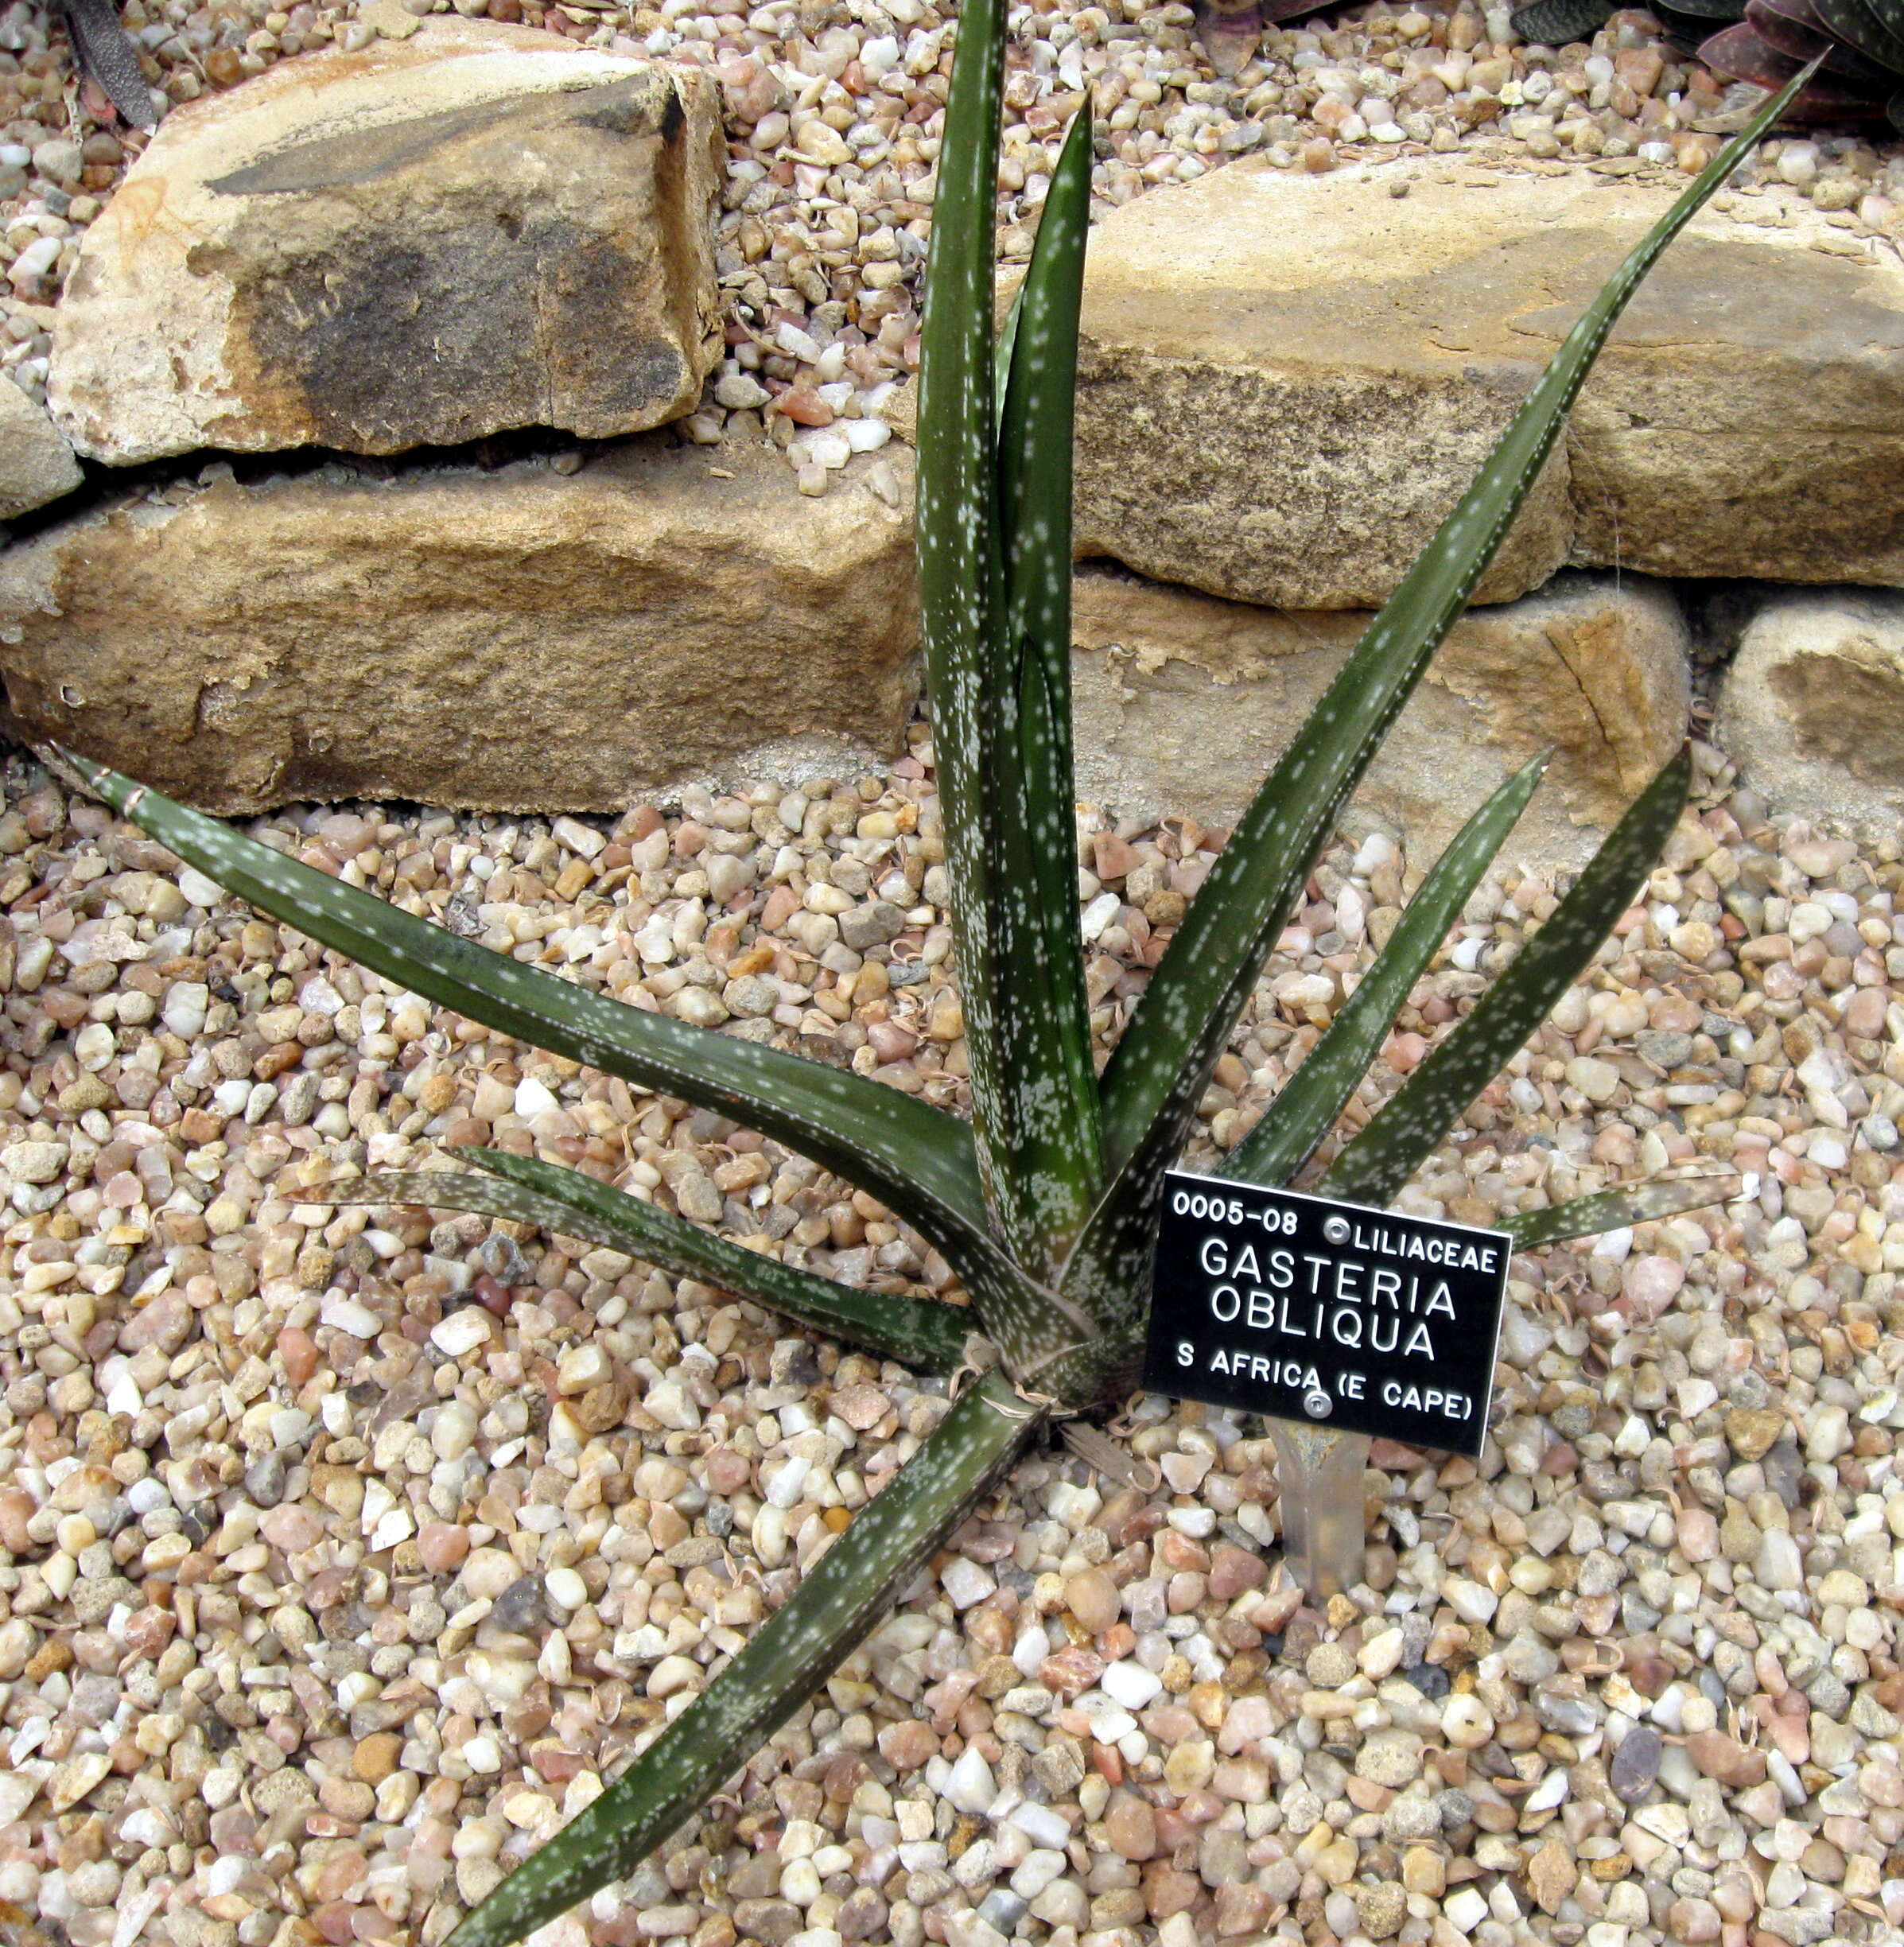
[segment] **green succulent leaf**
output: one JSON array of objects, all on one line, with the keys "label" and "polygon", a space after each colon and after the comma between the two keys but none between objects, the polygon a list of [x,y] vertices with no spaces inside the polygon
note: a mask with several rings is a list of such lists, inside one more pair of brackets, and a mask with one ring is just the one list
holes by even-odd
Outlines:
[{"label": "green succulent leaf", "polygon": [[789,1316],[801,1323],[926,1370],[948,1375],[961,1364],[977,1324],[976,1314],[938,1301],[861,1291],[780,1262],[573,1170],[510,1152],[470,1148],[454,1152],[488,1174],[441,1170],[382,1172],[362,1179],[313,1187],[304,1199],[328,1203],[403,1203],[466,1211],[525,1223],[635,1255],[672,1273],[704,1281]]},{"label": "green succulent leaf", "polygon": [[993,270],[997,134],[1001,109],[1003,12],[999,0],[981,0],[962,17],[940,157],[922,333],[916,534],[923,644],[979,1147],[989,1195],[997,1195],[985,1135],[995,1115],[998,1086],[990,1008],[994,957],[989,928],[988,857],[983,841],[988,729],[987,651],[1004,604],[996,511],[993,313]]},{"label": "green succulent leaf", "polygon": [[1511,1235],[1515,1251],[1525,1251],[1581,1237],[1594,1235],[1733,1199],[1743,1188],[1743,1179],[1734,1173],[1726,1172],[1662,1180],[1592,1194],[1502,1220],[1499,1227]]},{"label": "green succulent leaf", "polygon": [[1018,301],[998,445],[998,506],[1005,580],[1002,625],[993,645],[991,758],[984,781],[996,977],[993,1008],[998,1084],[997,1115],[989,1142],[1000,1221],[1022,1263],[1048,1274],[1088,1215],[1099,1181],[1101,1135],[1078,927],[1070,690],[1071,548],[1071,468],[1077,339],[1090,197],[1090,119],[1083,114],[1074,119],[1042,210],[1036,247]]},{"label": "green succulent leaf", "polygon": [[1226,1160],[1225,1176],[1278,1188],[1288,1183],[1319,1144],[1366,1074],[1405,999],[1424,973],[1525,806],[1549,762],[1545,752],[1525,764],[1499,787],[1451,842],[1408,905],[1398,925],[1356,989],[1243,1142]]},{"label": "green succulent leaf", "polygon": [[1506,1062],[1521,1047],[1587,965],[1646,880],[1686,802],[1692,773],[1691,748],[1684,747],[1630,807],[1553,913],[1490,988],[1324,1172],[1320,1187],[1327,1194],[1371,1206],[1385,1206]]},{"label": "green succulent leaf", "polygon": [[405,987],[523,1042],[726,1114],[799,1150],[872,1191],[927,1235],[964,1275],[1011,1274],[990,1234],[967,1127],[955,1117],[868,1078],[617,1002],[465,940],[71,752],[55,751],[100,797],[199,869],[259,908]]},{"label": "green succulent leaf", "polygon": [[1064,363],[1074,321],[1088,202],[1088,144],[1055,175],[1012,332],[1004,402],[994,398],[993,241],[1004,21],[999,0],[975,0],[962,17],[940,158],[923,331],[917,542],[925,656],[944,821],[979,1168],[997,1234],[1027,1277],[990,1319],[999,1342],[1020,1370],[1093,1335],[1091,1323],[1051,1292],[1048,1274],[1088,1210],[1096,1187],[1100,1156],[1076,929],[1075,876],[1066,876],[1061,913],[1053,911],[1058,836],[1072,842],[1068,690],[1041,673],[1049,654],[1029,632],[1049,632],[1059,551],[1068,604],[1070,383]]},{"label": "green succulent leaf", "polygon": [[1004,322],[1000,328],[993,353],[993,394],[995,414],[1002,423],[1015,344],[1024,299],[1024,286],[1021,281],[1012,299]]},{"label": "green succulent leaf", "polygon": [[1179,1151],[1209,1077],[1257,981],[1266,952],[1300,897],[1311,860],[1439,645],[1459,616],[1540,472],[1600,348],[1639,283],[1664,249],[1733,172],[1806,78],[1803,75],[1766,102],[1622,264],[1568,336],[1476,478],[1373,623],[1356,650],[1245,811],[1173,939],[1102,1077],[1106,1168],[1114,1180],[1075,1253],[1083,1282],[1109,1291],[1140,1285],[1146,1233],[1130,1213],[1153,1208],[1164,1172]]},{"label": "green succulent leaf", "polygon": [[498,1887],[449,1936],[449,1947],[505,1947],[636,1866],[649,1851],[687,1819],[760,1744],[799,1708],[869,1630],[1004,1471],[1043,1419],[993,1374],[968,1390],[916,1454],[806,1573],[791,1598],[603,1795]]}]

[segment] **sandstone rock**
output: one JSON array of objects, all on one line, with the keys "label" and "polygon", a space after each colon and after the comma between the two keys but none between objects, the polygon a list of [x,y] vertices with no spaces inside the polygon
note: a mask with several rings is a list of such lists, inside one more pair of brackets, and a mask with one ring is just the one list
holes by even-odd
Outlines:
[{"label": "sandstone rock", "polygon": [[849,468],[823,500],[803,497],[784,461],[765,452],[725,452],[717,470],[700,449],[639,439],[603,454],[571,477],[527,460],[495,471],[422,468],[384,483],[340,468],[133,499],[51,527],[0,558],[0,665],[13,709],[26,725],[208,809],[237,814],[294,799],[391,796],[504,809],[612,810],[670,781],[713,772],[810,776],[896,749],[916,694],[909,529]]},{"label": "sandstone rock", "polygon": [[1764,607],[1747,628],[1722,690],[1716,736],[1739,767],[1743,778],[1778,811],[1836,820],[1874,837],[1897,833],[1904,810],[1904,597],[1869,591],[1787,596]]},{"label": "sandstone rock", "polygon": [[84,476],[69,445],[45,413],[14,383],[0,382],[0,520],[10,520],[56,499],[80,485]]},{"label": "sandstone rock", "polygon": [[[1428,156],[1310,175],[1248,160],[1119,210],[1093,232],[1081,345],[1077,534],[1081,554],[1110,556],[1148,575],[1238,599],[1297,608],[1377,606],[1431,536],[1580,311],[1684,181]],[[1904,266],[1879,244],[1850,239],[1802,200],[1738,196],[1735,216],[1708,213],[1669,251],[1632,304],[1575,411],[1564,451],[1552,460],[1479,593],[1483,602],[1519,596],[1564,560],[1667,574],[1904,584],[1904,531],[1896,522],[1894,484],[1904,453],[1904,390],[1880,376],[1904,345]]]},{"label": "sandstone rock", "polygon": [[[1566,573],[1536,597],[1467,614],[1442,647],[1366,779],[1357,800],[1437,849],[1510,771],[1549,743],[1559,748],[1548,779],[1509,842],[1508,856],[1533,864],[1578,863],[1595,842],[1581,823],[1605,830],[1684,738],[1688,706],[1684,625],[1670,596],[1644,580]],[[1186,810],[1215,823],[1231,823],[1350,651],[1368,618],[1333,612],[1284,616],[1093,569],[1077,578],[1073,635],[1080,795],[1129,815]]]},{"label": "sandstone rock", "polygon": [[690,410],[719,350],[710,216],[725,169],[718,96],[711,76],[600,53],[530,30],[457,20],[353,53],[334,51],[280,65],[231,93],[207,98],[169,118],[86,238],[60,309],[49,386],[54,418],[86,457],[129,464],[212,446],[247,452],[313,445],[367,453],[464,441],[506,429],[547,425],[596,438],[653,426]]}]

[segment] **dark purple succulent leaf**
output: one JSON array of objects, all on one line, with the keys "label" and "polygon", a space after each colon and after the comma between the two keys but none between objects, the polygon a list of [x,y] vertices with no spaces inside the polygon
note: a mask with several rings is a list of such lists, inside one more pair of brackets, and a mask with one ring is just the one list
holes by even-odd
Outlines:
[{"label": "dark purple succulent leaf", "polygon": [[1511,30],[1521,41],[1556,47],[1573,42],[1587,41],[1611,17],[1615,9],[1604,0],[1533,0],[1533,3],[1517,10],[1510,18]]},{"label": "dark purple succulent leaf", "polygon": [[79,65],[97,84],[129,125],[146,130],[156,126],[157,118],[151,93],[141,73],[137,51],[124,30],[115,0],[62,0],[59,10],[64,17]]},{"label": "dark purple succulent leaf", "polygon": [[[1747,23],[1727,28],[1704,43],[1698,52],[1700,60],[1719,75],[1770,89],[1780,89],[1798,73],[1804,64],[1776,51]],[[1839,77],[1820,76],[1814,78],[1787,107],[1781,120],[1785,126],[1822,124],[1882,118],[1885,112],[1883,102]]]},{"label": "dark purple succulent leaf", "polygon": [[1890,72],[1832,35],[1809,0],[1748,0],[1745,21],[1774,50],[1801,64],[1823,56],[1826,72],[1863,89],[1888,91],[1894,84]]},{"label": "dark purple succulent leaf", "polygon": [[[1744,17],[1747,0],[1673,0],[1670,6],[1650,5],[1647,10],[1666,25],[1672,25],[1667,16],[1678,16],[1707,22],[1734,22]],[[1710,25],[1701,32],[1712,32]]]},{"label": "dark purple succulent leaf", "polygon": [[1904,73],[1904,9],[1887,10],[1872,0],[1813,0],[1818,18],[1834,38],[1893,73]]}]

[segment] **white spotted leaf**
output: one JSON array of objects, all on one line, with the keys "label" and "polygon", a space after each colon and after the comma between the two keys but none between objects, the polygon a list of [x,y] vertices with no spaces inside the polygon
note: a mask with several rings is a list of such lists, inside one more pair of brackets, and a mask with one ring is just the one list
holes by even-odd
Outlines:
[{"label": "white spotted leaf", "polygon": [[1537,1030],[1560,997],[1585,969],[1645,883],[1686,803],[1692,769],[1690,748],[1685,746],[1631,805],[1549,918],[1459,1024],[1447,1035],[1324,1172],[1319,1187],[1324,1193],[1370,1206],[1385,1205],[1432,1152],[1481,1090]]},{"label": "white spotted leaf", "polygon": [[967,1125],[952,1116],[865,1078],[618,1002],[466,940],[71,752],[55,752],[95,792],[187,861],[249,903],[406,988],[523,1042],[728,1115],[810,1156],[876,1195],[927,1235],[969,1281],[1014,1277],[989,1232]]},{"label": "white spotted leaf", "polygon": [[403,1203],[468,1211],[524,1223],[631,1254],[675,1275],[698,1279],[778,1312],[801,1323],[928,1371],[950,1374],[962,1362],[977,1322],[975,1314],[936,1300],[858,1290],[779,1261],[573,1170],[508,1152],[460,1148],[453,1153],[489,1174],[445,1170],[381,1172],[363,1179],[317,1186],[300,1193],[302,1200],[327,1203]]},{"label": "white spotted leaf", "polygon": [[1220,1174],[1232,1179],[1279,1187],[1288,1183],[1313,1152],[1359,1084],[1406,997],[1428,966],[1525,807],[1549,761],[1543,753],[1509,778],[1463,827],[1423,882],[1360,984],[1242,1143],[1226,1158]]},{"label": "white spotted leaf", "polygon": [[876,1624],[1043,1423],[996,1374],[973,1385],[915,1454],[804,1575],[795,1592],[697,1697],[647,1746],[608,1790],[508,1877],[450,1934],[447,1947],[507,1947],[602,1887],[631,1872],[649,1852],[682,1825],[809,1697]]},{"label": "white spotted leaf", "polygon": [[1510,1234],[1516,1251],[1529,1250],[1578,1238],[1595,1235],[1733,1199],[1743,1188],[1743,1178],[1729,1172],[1690,1177],[1657,1179],[1630,1187],[1604,1191],[1502,1219],[1498,1227]]},{"label": "white spotted leaf", "polygon": [[1028,1281],[993,1309],[987,1323],[1016,1370],[1028,1370],[1094,1335],[1091,1320],[1053,1293],[1048,1281],[1091,1208],[1099,1185],[1101,1146],[1078,931],[1069,701],[1070,454],[1077,312],[1089,203],[1089,122],[1073,131],[1046,200],[1035,254],[1001,348],[993,344],[994,240],[1003,17],[995,0],[979,0],[962,16],[940,161],[923,330],[917,538],[923,637],[979,1165],[997,1234]]},{"label": "white spotted leaf", "polygon": [[999,1082],[996,1120],[986,1133],[1001,1224],[1015,1255],[1036,1275],[1052,1272],[1088,1214],[1099,1184],[1101,1136],[1078,925],[1070,687],[1071,558],[1071,455],[1078,328],[1090,196],[1090,121],[1082,113],[1074,120],[1042,209],[1033,259],[1018,297],[998,440],[997,495],[1005,589],[1001,625],[989,648],[990,750],[982,779],[994,946],[993,1020]]}]

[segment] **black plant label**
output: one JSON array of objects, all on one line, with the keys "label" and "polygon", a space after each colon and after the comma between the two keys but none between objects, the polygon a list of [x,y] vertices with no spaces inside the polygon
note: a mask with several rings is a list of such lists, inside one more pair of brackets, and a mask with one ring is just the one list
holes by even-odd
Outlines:
[{"label": "black plant label", "polygon": [[1173,1171],[1167,1179],[1144,1380],[1149,1389],[1170,1396],[1477,1456],[1483,1446],[1512,1246],[1506,1234]]}]

